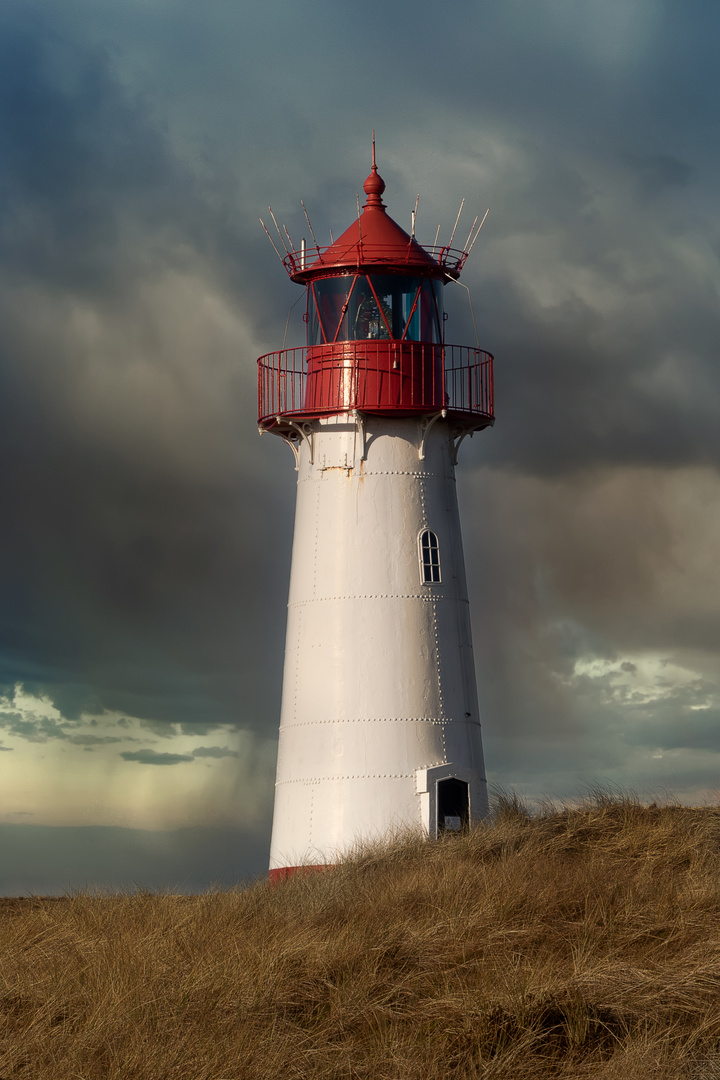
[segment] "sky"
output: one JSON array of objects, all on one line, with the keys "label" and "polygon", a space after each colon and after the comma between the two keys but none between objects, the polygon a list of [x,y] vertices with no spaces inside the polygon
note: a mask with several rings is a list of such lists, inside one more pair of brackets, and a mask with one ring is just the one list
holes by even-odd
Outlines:
[{"label": "sky", "polygon": [[[463,197],[462,239],[476,213],[490,212],[462,276],[472,295],[480,343],[495,356],[496,426],[462,443],[458,480],[489,783],[534,799],[573,799],[598,785],[701,805],[720,799],[720,209],[720,141],[717,137],[719,7],[706,0],[454,0],[442,10],[425,0],[275,0],[268,4],[220,0],[5,0],[0,18],[0,895],[143,888],[191,891],[251,880],[267,870],[294,502],[294,462],[281,440],[256,432],[255,360],[284,343],[289,308],[303,292],[288,280],[258,222],[269,204],[296,239],[304,230],[303,198],[318,236],[337,235],[352,222],[369,165],[372,128],[389,212],[406,229],[419,191],[419,241],[448,237]],[[446,287],[447,340],[476,344],[464,289]],[[301,303],[289,318],[286,344],[302,344]]]}]

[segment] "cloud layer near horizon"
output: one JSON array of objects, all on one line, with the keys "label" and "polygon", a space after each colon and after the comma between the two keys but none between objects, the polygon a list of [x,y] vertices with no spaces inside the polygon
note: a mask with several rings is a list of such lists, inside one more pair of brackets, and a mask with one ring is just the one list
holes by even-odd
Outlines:
[{"label": "cloud layer near horizon", "polygon": [[[442,20],[428,2],[209,3],[8,3],[0,14],[0,766],[17,774],[19,754],[57,799],[42,803],[41,821],[63,821],[88,772],[117,779],[137,824],[159,823],[157,804],[147,801],[148,776],[198,823],[251,825],[266,839],[276,733],[295,476],[278,440],[256,438],[254,357],[281,344],[287,310],[296,297],[256,221],[269,202],[292,233],[304,227],[299,199],[305,198],[318,234],[353,220],[356,193],[368,169],[369,130],[375,127],[390,213],[405,226],[419,189],[419,239],[431,243],[438,220],[448,234],[463,195],[474,213],[491,207],[463,281],[471,288],[483,346],[495,353],[498,422],[492,431],[464,444],[459,477],[489,778],[533,794],[564,796],[598,780],[694,799],[714,796],[720,733],[718,149],[711,135],[717,77],[712,47],[720,15],[710,3],[460,1]],[[463,290],[447,291],[451,340],[469,343],[475,338]],[[0,821],[30,811],[5,795]]]}]

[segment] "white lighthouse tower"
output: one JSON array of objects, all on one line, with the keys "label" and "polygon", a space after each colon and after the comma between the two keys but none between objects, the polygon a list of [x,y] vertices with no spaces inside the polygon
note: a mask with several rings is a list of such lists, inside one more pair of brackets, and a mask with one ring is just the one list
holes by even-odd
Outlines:
[{"label": "white lighthouse tower", "polygon": [[294,451],[298,480],[270,868],[271,879],[283,878],[299,867],[331,863],[357,843],[381,838],[397,827],[423,828],[428,836],[467,827],[487,813],[487,797],[465,575],[454,471],[458,447],[465,435],[493,424],[492,356],[480,350],[444,343],[443,285],[459,276],[468,253],[444,247],[424,249],[388,216],[381,198],[386,186],[377,171],[373,155],[372,172],[363,186],[367,197],[361,216],[330,246],[291,251],[284,260],[291,279],[307,289],[307,346],[268,354],[259,359],[259,424],[287,441]]}]

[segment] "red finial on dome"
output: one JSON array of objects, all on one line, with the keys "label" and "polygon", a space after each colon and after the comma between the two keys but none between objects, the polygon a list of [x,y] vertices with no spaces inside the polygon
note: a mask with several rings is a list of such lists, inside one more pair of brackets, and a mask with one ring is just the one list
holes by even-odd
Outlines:
[{"label": "red finial on dome", "polygon": [[370,208],[385,209],[381,198],[386,186],[377,169],[375,157],[375,133],[373,129],[372,136],[372,167],[371,172],[363,185],[363,189],[368,197],[363,209]]}]

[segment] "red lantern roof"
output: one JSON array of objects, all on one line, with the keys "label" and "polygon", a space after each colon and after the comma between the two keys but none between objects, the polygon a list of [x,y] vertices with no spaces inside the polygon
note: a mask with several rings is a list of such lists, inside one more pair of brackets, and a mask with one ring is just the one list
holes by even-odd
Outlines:
[{"label": "red lantern roof", "polygon": [[302,250],[289,252],[283,261],[292,280],[303,284],[317,278],[373,269],[385,273],[420,273],[446,280],[458,278],[467,256],[465,252],[446,247],[425,249],[388,215],[381,197],[385,190],[385,183],[379,174],[375,163],[373,146],[373,162],[371,172],[363,185],[367,200],[358,219],[327,247],[312,246]]}]

